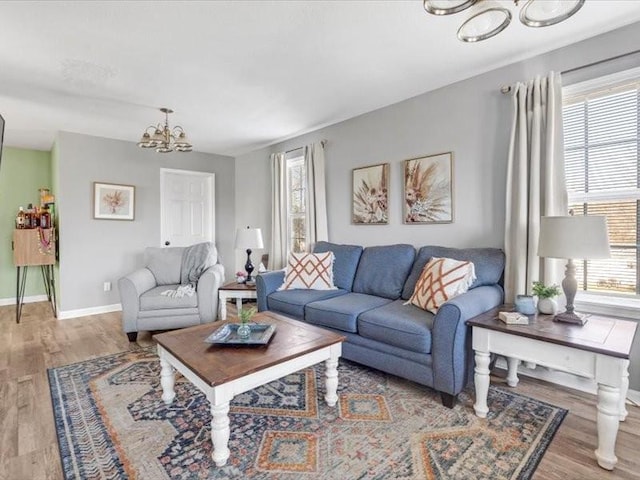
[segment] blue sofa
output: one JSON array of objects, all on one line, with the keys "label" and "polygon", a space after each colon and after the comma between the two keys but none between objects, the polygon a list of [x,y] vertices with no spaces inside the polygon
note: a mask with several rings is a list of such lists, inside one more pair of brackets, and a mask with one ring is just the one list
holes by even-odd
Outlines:
[{"label": "blue sofa", "polygon": [[[335,256],[333,271],[336,290],[278,290],[284,279],[284,270],[260,274],[256,280],[258,310],[269,310],[328,329],[339,332],[347,338],[343,346],[344,358],[429,386],[440,392],[443,404],[449,407],[454,405],[456,396],[466,385],[472,370],[473,360],[470,344],[470,331],[465,322],[469,319],[501,304],[503,300],[502,278],[504,267],[504,255],[501,250],[488,248],[459,249],[436,246],[425,246],[416,251],[413,246],[404,244],[366,247],[317,242],[314,252],[332,251]],[[425,265],[433,257],[445,257],[474,262],[477,278],[467,292],[452,299],[443,305],[435,315],[414,306],[405,304],[412,294],[416,283]]]}]

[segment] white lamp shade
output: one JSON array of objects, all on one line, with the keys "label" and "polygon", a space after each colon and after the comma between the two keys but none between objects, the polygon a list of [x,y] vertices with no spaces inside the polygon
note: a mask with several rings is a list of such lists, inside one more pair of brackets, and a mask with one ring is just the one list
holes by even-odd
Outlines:
[{"label": "white lamp shade", "polygon": [[236,249],[263,249],[263,240],[260,228],[246,228],[244,229],[238,229],[236,233],[235,244]]},{"label": "white lamp shade", "polygon": [[606,220],[605,216],[590,216],[554,216],[541,218],[538,251],[539,257],[571,259],[602,259],[611,257]]}]

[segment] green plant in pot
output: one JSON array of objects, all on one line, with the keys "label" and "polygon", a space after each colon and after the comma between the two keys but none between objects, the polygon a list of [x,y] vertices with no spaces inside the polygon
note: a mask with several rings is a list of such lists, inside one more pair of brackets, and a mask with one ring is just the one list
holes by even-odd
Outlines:
[{"label": "green plant in pot", "polygon": [[560,286],[556,285],[545,286],[543,282],[534,280],[533,285],[532,293],[538,297],[538,301],[537,306],[540,313],[547,314],[556,314],[558,310],[558,305],[556,299],[554,298],[561,294]]},{"label": "green plant in pot", "polygon": [[252,307],[247,309],[243,309],[239,312],[240,324],[237,330],[237,335],[241,338],[249,338],[251,331],[249,323],[251,319],[257,312],[257,307]]}]

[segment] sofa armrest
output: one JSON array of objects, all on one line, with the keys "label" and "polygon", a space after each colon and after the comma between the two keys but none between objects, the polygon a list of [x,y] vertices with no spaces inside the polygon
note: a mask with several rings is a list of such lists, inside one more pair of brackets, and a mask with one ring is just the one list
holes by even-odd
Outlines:
[{"label": "sofa armrest", "polygon": [[285,276],[285,270],[279,270],[275,271],[269,272],[259,274],[256,278],[257,304],[259,312],[268,310],[267,299],[268,295],[276,291],[283,284]]},{"label": "sofa armrest", "polygon": [[466,386],[470,368],[470,330],[466,325],[466,321],[501,304],[503,300],[503,291],[501,287],[496,285],[475,288],[446,302],[439,310],[435,317],[432,332],[432,351],[434,378],[434,388],[442,392],[456,395]]},{"label": "sofa armrest", "polygon": [[224,283],[224,268],[222,264],[215,264],[203,272],[198,281],[197,287],[198,307],[201,323],[208,323],[217,320],[218,304],[218,290]]},{"label": "sofa armrest", "polygon": [[123,277],[118,280],[118,286],[122,308],[122,314],[123,330],[126,332],[133,332],[137,331],[137,320],[140,307],[139,298],[142,294],[156,286],[156,279],[150,270],[145,267]]}]

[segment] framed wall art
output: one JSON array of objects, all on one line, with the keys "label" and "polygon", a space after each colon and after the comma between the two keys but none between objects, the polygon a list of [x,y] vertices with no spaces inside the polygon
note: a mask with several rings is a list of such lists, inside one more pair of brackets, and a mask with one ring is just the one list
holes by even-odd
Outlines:
[{"label": "framed wall art", "polygon": [[389,163],[356,168],[352,170],[352,224],[364,225],[388,224],[389,220],[388,209],[389,179]]},{"label": "framed wall art", "polygon": [[135,186],[94,182],[93,186],[94,196],[94,219],[123,220],[134,220],[135,198]]},{"label": "framed wall art", "polygon": [[404,185],[403,220],[405,224],[430,224],[453,223],[453,157],[452,152],[438,154],[405,160],[404,165]]}]

